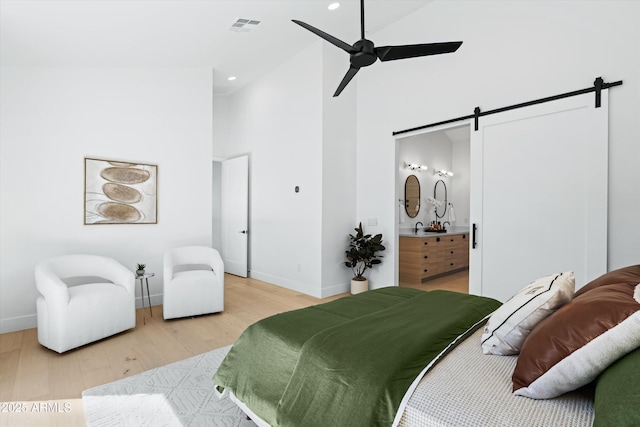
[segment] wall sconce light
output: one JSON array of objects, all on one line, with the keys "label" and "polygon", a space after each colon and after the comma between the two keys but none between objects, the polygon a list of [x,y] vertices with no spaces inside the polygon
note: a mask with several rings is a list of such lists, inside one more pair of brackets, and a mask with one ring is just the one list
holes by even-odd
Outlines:
[{"label": "wall sconce light", "polygon": [[434,170],[434,175],[438,175],[440,177],[451,177],[454,175],[453,172],[445,170]]},{"label": "wall sconce light", "polygon": [[422,172],[427,170],[429,168],[425,165],[422,165],[414,163],[409,163],[405,162],[404,165],[404,167],[414,171]]}]

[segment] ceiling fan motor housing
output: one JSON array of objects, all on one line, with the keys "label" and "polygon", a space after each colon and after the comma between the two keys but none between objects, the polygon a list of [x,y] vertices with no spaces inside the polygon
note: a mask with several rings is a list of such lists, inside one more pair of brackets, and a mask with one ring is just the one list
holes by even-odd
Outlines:
[{"label": "ceiling fan motor housing", "polygon": [[374,63],[378,59],[375,50],[374,43],[371,41],[366,39],[362,39],[353,44],[353,48],[359,52],[351,54],[350,58],[350,62],[353,66],[358,68],[368,66]]}]

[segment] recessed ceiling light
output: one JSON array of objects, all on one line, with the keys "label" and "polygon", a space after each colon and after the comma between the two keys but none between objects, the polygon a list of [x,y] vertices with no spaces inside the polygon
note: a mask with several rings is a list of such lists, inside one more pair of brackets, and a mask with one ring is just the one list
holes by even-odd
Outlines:
[{"label": "recessed ceiling light", "polygon": [[329,11],[330,10],[334,10],[340,7],[340,3],[336,2],[332,3],[328,6]]},{"label": "recessed ceiling light", "polygon": [[230,76],[229,78],[228,76],[228,81],[232,81],[236,80],[236,76]]}]

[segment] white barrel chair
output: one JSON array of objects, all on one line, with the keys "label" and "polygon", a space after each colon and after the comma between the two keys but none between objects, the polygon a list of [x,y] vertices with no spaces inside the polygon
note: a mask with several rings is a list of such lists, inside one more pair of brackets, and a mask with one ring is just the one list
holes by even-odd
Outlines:
[{"label": "white barrel chair", "polygon": [[218,251],[210,247],[200,246],[185,246],[171,249],[165,253],[163,263],[163,319],[168,319],[220,312],[224,310],[224,264]]},{"label": "white barrel chair", "polygon": [[[77,254],[60,256],[40,262],[35,269],[36,287],[40,294],[37,300],[37,316],[38,340],[44,346],[60,353],[135,327],[136,322],[134,285],[135,281],[134,273],[114,259],[96,255]],[[94,279],[89,283],[69,286],[64,280],[79,277]]]}]

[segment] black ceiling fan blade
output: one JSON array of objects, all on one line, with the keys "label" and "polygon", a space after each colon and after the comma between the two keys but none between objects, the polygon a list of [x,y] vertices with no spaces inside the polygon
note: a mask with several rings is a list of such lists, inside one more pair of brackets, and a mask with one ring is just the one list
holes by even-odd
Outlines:
[{"label": "black ceiling fan blade", "polygon": [[310,25],[298,20],[292,20],[292,21],[322,38],[336,46],[351,54],[357,52],[352,46],[340,40],[335,37],[320,30]]},{"label": "black ceiling fan blade", "polygon": [[424,56],[441,54],[455,52],[460,46],[464,42],[460,41],[454,42],[433,43],[423,44],[378,47],[375,49],[377,57],[382,61],[386,61]]},{"label": "black ceiling fan blade", "polygon": [[349,69],[343,78],[336,91],[333,96],[333,97],[337,97],[343,90],[347,85],[353,78],[359,70],[360,68],[352,66],[351,65]]}]

